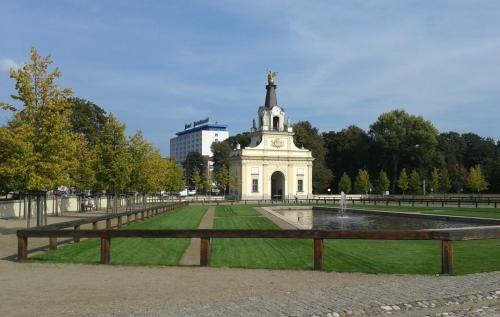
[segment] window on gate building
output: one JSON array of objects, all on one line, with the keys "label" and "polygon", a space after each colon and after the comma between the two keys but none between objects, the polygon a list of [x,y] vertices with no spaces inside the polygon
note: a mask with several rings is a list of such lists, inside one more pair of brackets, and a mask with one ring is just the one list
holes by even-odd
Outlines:
[{"label": "window on gate building", "polygon": [[298,192],[303,192],[303,180],[298,180],[297,187]]},{"label": "window on gate building", "polygon": [[258,192],[258,181],[259,180],[256,179],[252,180],[252,192]]}]

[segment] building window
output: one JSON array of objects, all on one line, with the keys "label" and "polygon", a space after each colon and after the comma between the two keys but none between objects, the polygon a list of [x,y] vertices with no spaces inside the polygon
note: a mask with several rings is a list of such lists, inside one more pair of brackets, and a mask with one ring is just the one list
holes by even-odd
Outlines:
[{"label": "building window", "polygon": [[258,192],[258,181],[259,180],[256,179],[252,180],[252,192]]},{"label": "building window", "polygon": [[298,192],[303,192],[303,180],[298,180],[297,186]]},{"label": "building window", "polygon": [[218,135],[218,133],[215,133],[216,138]]}]

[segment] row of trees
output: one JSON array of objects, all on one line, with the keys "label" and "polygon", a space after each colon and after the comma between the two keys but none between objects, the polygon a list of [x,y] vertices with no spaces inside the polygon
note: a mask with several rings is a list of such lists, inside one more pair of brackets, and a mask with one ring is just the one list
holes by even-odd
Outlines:
[{"label": "row of trees", "polygon": [[[349,176],[345,172],[338,183],[338,190],[347,194],[351,192],[365,194],[370,193],[384,193],[390,189],[390,182],[385,171],[380,171],[379,176],[372,183],[369,173],[365,170],[360,169],[353,185]],[[396,182],[398,189],[404,194],[408,193],[414,195],[423,193],[425,189],[424,185],[425,181],[420,176],[418,172],[414,170],[408,175],[404,167],[400,173],[399,177]],[[432,194],[436,192],[440,192],[447,193],[451,189],[452,185],[449,175],[446,169],[439,171],[435,167],[427,181],[427,193]],[[482,191],[488,188],[488,184],[483,174],[479,165],[475,167],[472,167],[463,180],[465,187],[478,194]]]},{"label": "row of trees", "polygon": [[0,127],[0,187],[21,191],[34,191],[56,189],[61,186],[72,186],[78,189],[89,189],[118,193],[126,191],[155,192],[159,190],[180,191],[184,185],[184,170],[171,157],[167,158],[162,157],[159,150],[143,138],[141,131],[137,131],[133,136],[125,137],[125,124],[120,123],[111,112],[108,116],[103,109],[92,103],[82,99],[72,97],[72,89],[59,87],[54,80],[62,76],[57,67],[49,73],[50,55],[42,58],[35,49],[31,47],[30,64],[26,62],[23,68],[11,71],[10,76],[16,80],[17,95],[12,95],[13,99],[21,101],[23,106],[20,110],[7,103],[0,103],[3,109],[13,111],[13,116],[6,125]]},{"label": "row of trees", "polygon": [[[378,179],[369,188],[375,194],[388,190],[392,193],[421,193],[424,179],[429,193],[431,188],[435,192],[453,192],[460,193],[468,190],[472,192],[485,191],[500,193],[500,141],[495,144],[493,138],[483,138],[473,133],[459,134],[455,132],[439,133],[431,123],[420,116],[411,115],[402,110],[394,110],[380,115],[367,132],[356,126],[350,126],[337,132],[333,131],[321,133],[306,120],[294,124],[294,144],[311,150],[314,158],[313,171],[313,193],[327,193],[327,189],[347,188],[341,185],[344,173],[350,180],[357,178],[360,170],[365,171],[372,176],[384,171],[388,181],[388,189],[385,182],[383,187]],[[419,181],[418,191],[415,186],[406,188],[397,184],[402,171],[411,171],[415,185]],[[245,132],[227,139],[226,143],[230,146],[236,141],[244,147],[249,145],[250,141],[249,133]],[[354,187],[355,192],[364,192],[368,191]],[[436,185],[436,179],[441,179],[441,185]]]}]

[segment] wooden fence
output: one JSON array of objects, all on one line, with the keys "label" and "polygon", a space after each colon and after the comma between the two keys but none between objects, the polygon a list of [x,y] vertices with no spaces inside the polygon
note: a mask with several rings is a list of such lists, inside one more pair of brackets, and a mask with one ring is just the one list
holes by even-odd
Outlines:
[{"label": "wooden fence", "polygon": [[[500,239],[500,226],[490,227],[455,229],[440,229],[412,231],[358,231],[336,230],[207,230],[115,230],[111,229],[111,219],[118,218],[117,229],[122,227],[122,217],[127,217],[127,226],[131,223],[132,214],[136,223],[140,214],[142,220],[185,205],[185,202],[171,205],[154,207],[147,209],[87,219],[29,229],[22,229],[17,231],[18,243],[18,261],[23,261],[27,259],[28,237],[39,237],[49,238],[49,247],[52,251],[57,248],[57,238],[73,238],[75,242],[79,242],[81,238],[101,238],[100,264],[109,264],[111,257],[111,238],[201,238],[200,253],[200,266],[210,266],[210,251],[211,239],[216,238],[279,238],[314,239],[314,270],[323,271],[324,261],[323,243],[324,239],[355,239],[378,240],[441,240],[441,274],[452,274],[454,253],[453,248],[453,241],[485,239]],[[93,223],[93,230],[80,230],[80,225],[86,223]],[[97,229],[97,222],[106,220],[106,229]],[[60,230],[73,226],[73,230]]]},{"label": "wooden fence", "polygon": [[[443,206],[453,204],[458,206],[458,208],[468,205],[474,206],[478,209],[480,204],[487,205],[491,205],[496,209],[500,203],[500,199],[487,197],[488,198],[407,198],[347,198],[346,202],[351,205],[360,204],[386,205],[387,207],[391,203],[396,203],[400,206],[405,203],[409,205],[415,206],[415,204],[426,204],[426,206],[437,204]],[[282,203],[291,204],[295,203],[302,204],[336,204],[340,203],[340,198],[336,197],[329,198],[325,197],[320,198],[302,199],[297,200],[297,203],[294,199],[266,200],[241,200],[237,203],[244,204],[284,204]],[[235,201],[221,200],[219,201],[198,201],[203,204],[208,203],[215,204],[236,203]]]}]

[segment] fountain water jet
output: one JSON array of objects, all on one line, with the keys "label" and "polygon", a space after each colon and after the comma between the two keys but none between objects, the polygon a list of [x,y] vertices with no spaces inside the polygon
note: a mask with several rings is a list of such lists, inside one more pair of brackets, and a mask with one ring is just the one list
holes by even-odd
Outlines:
[{"label": "fountain water jet", "polygon": [[347,216],[345,216],[346,206],[346,197],[344,192],[342,191],[340,196],[340,204],[338,210],[339,214],[341,218],[347,218]]}]

